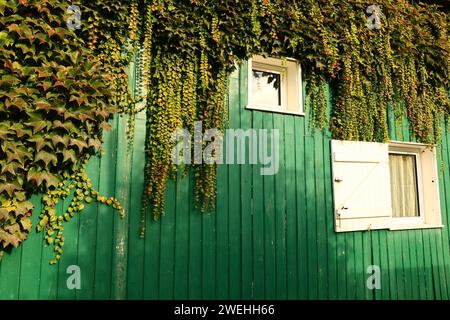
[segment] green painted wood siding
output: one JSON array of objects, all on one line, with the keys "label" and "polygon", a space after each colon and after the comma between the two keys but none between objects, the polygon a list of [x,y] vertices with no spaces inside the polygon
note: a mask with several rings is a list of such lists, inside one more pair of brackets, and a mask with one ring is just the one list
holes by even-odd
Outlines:
[{"label": "green painted wood siding", "polygon": [[[441,150],[445,167],[440,176],[440,195],[444,229],[385,231],[334,233],[330,155],[330,132],[311,131],[309,117],[287,115],[245,110],[247,99],[247,70],[245,66],[230,77],[230,127],[280,129],[280,170],[276,176],[260,176],[260,165],[221,165],[218,170],[218,196],[216,212],[202,215],[193,205],[193,177],[178,174],[176,180],[169,183],[167,194],[167,213],[158,224],[147,218],[147,231],[145,239],[139,239],[140,198],[143,186],[145,119],[141,114],[136,121],[136,136],[133,150],[126,152],[126,120],[117,118],[113,120],[113,130],[105,135],[104,156],[91,161],[88,171],[96,187],[105,195],[117,195],[128,209],[127,217],[123,220],[110,208],[93,204],[65,226],[65,248],[59,265],[49,266],[53,249],[43,244],[43,234],[32,233],[24,244],[5,256],[0,266],[0,299],[7,299],[243,299],[449,299],[450,284],[449,221],[450,214],[450,135],[444,133]],[[79,265],[81,269],[81,290],[68,290],[66,269],[70,265]],[[366,289],[368,265],[379,265],[381,269],[381,290]],[[410,137],[406,122],[396,129],[392,118],[390,122],[392,139],[410,141]],[[41,206],[35,196],[34,224]]]}]

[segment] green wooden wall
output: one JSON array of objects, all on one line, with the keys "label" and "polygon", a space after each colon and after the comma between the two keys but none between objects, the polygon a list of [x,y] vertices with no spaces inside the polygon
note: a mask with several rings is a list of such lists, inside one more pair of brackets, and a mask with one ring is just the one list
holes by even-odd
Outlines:
[{"label": "green wooden wall", "polygon": [[[393,231],[386,230],[339,233],[334,232],[330,154],[330,132],[312,131],[307,117],[246,110],[247,70],[245,66],[230,77],[230,127],[280,129],[280,170],[276,176],[260,176],[259,165],[221,165],[218,170],[218,200],[216,212],[202,215],[193,205],[192,176],[178,175],[176,180],[169,183],[167,195],[167,213],[157,224],[148,218],[145,240],[139,238],[140,197],[143,185],[145,119],[143,114],[137,118],[135,144],[131,151],[126,148],[126,121],[118,118],[113,121],[113,130],[105,135],[104,156],[91,161],[88,171],[96,186],[104,195],[116,195],[129,210],[124,221],[110,208],[93,204],[65,226],[65,249],[59,264],[51,267],[52,249],[44,244],[43,235],[32,232],[25,244],[5,255],[0,267],[0,299],[281,299],[448,299],[450,294],[450,273],[449,230],[447,223],[450,217],[450,135],[445,133],[442,143],[442,158],[446,166],[440,175],[440,192],[444,229]],[[66,285],[68,265],[78,265],[81,269],[81,290],[69,290]],[[366,289],[368,265],[379,265],[381,269],[381,290]],[[394,140],[410,140],[407,123],[393,129],[395,122],[391,119],[391,135]],[[36,196],[33,222],[37,221],[39,202]]]}]

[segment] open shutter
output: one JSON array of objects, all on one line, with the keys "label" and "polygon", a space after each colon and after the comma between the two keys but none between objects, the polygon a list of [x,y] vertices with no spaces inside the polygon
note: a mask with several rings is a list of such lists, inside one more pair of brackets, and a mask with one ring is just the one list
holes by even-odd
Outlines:
[{"label": "open shutter", "polygon": [[432,148],[426,147],[421,151],[420,164],[421,180],[422,184],[421,188],[423,199],[423,214],[425,218],[425,224],[432,226],[442,227],[442,223],[440,207],[439,185],[438,178],[438,170],[436,158],[436,148],[434,145]]},{"label": "open shutter", "polygon": [[391,201],[390,178],[388,148],[388,144],[368,142],[344,141],[332,140],[331,144],[335,222],[335,228],[337,232],[389,228],[389,223],[392,212]]}]

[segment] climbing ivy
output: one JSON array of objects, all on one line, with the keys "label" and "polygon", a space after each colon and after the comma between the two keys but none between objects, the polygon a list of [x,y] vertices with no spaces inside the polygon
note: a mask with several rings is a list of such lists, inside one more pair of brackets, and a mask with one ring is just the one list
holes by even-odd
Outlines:
[{"label": "climbing ivy", "polygon": [[[172,0],[141,1],[143,26],[140,38],[144,46],[145,63],[141,64],[143,77],[141,81],[148,95],[146,102],[147,124],[146,151],[146,173],[142,224],[144,220],[146,208],[151,204],[155,220],[164,212],[166,181],[176,169],[170,157],[175,142],[169,136],[177,126],[189,128],[192,137],[194,120],[203,120],[203,131],[212,128],[222,129],[227,119],[227,107],[224,99],[227,77],[236,65],[255,54],[279,57],[292,57],[301,61],[307,94],[307,107],[311,115],[311,125],[316,128],[330,127],[334,138],[347,140],[386,141],[388,137],[388,110],[392,109],[397,119],[408,118],[413,137],[422,142],[439,142],[441,117],[450,111],[449,97],[447,93],[449,66],[448,16],[441,7],[403,0],[397,1],[385,0],[375,1],[380,9],[380,28],[369,28],[367,9],[374,1],[305,0],[301,1],[263,0],[176,1]],[[195,198],[203,211],[216,203],[216,164],[193,165],[195,176]],[[331,110],[328,106],[326,95],[329,90],[334,93]]]},{"label": "climbing ivy", "polygon": [[[55,245],[55,258],[52,263],[59,259],[64,241],[62,220],[68,220],[87,203],[95,199],[113,206],[124,213],[116,199],[102,197],[94,190],[84,168],[89,157],[100,152],[102,141],[102,131],[110,128],[108,121],[119,107],[125,103],[123,82],[127,81],[119,51],[126,36],[111,31],[127,23],[128,5],[119,5],[123,9],[122,22],[105,26],[104,13],[101,9],[105,1],[89,1],[87,6],[79,4],[83,17],[90,23],[80,30],[71,30],[66,23],[70,13],[67,9],[71,3],[67,1],[29,1],[25,0],[11,1],[0,0],[0,9],[0,128],[0,254],[10,246],[16,247],[25,239],[32,226],[30,218],[33,207],[29,200],[33,194],[42,193],[43,210],[39,217],[38,230],[46,229],[46,242]],[[55,207],[59,199],[74,195],[72,202],[63,216],[58,216]],[[118,1],[108,1],[117,6]]]},{"label": "climbing ivy", "polygon": [[[146,211],[150,207],[156,220],[164,213],[166,183],[177,169],[171,158],[174,143],[172,133],[179,127],[186,127],[194,138],[194,121],[201,120],[203,131],[213,128],[223,129],[228,118],[226,96],[228,76],[239,64],[255,54],[295,58],[301,61],[312,127],[319,128],[329,126],[335,139],[382,141],[388,140],[388,114],[390,109],[398,119],[407,118],[413,135],[420,142],[440,142],[440,120],[450,112],[448,91],[449,57],[449,17],[440,6],[402,0],[377,0],[380,11],[380,28],[368,28],[366,8],[374,1],[301,0],[134,0],[74,1],[56,0],[50,1],[0,0],[0,61],[2,65],[0,85],[0,250],[23,241],[31,227],[30,215],[32,206],[28,200],[32,194],[45,193],[38,229],[46,229],[46,241],[55,245],[56,259],[60,257],[63,242],[62,224],[94,199],[112,205],[124,213],[116,199],[103,197],[93,188],[85,169],[88,159],[100,151],[102,133],[113,113],[127,114],[130,143],[133,139],[135,114],[145,110],[147,118],[145,180],[141,221],[145,226]],[[192,164],[195,180],[195,199],[203,211],[216,204],[216,168],[214,164]],[[81,29],[69,30],[66,25],[67,9],[71,3],[81,7],[83,23]],[[64,216],[57,216],[55,206],[58,200],[73,195],[73,199]],[[132,60],[136,68],[135,91],[130,93],[126,67]],[[331,109],[326,95],[333,91]]]}]

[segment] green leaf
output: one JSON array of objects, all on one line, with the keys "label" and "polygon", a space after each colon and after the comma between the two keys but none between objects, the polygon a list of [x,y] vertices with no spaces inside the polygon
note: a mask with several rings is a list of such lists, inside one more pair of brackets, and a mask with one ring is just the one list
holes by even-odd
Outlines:
[{"label": "green leaf", "polygon": [[59,128],[63,129],[68,133],[75,130],[75,127],[72,122],[68,122],[68,121],[63,123],[59,120],[55,120],[53,123],[53,128],[57,129]]},{"label": "green leaf", "polygon": [[75,150],[67,149],[63,151],[63,157],[64,155],[63,162],[66,162],[70,160],[72,163],[76,163],[77,159],[76,155],[74,151]]},{"label": "green leaf", "polygon": [[94,148],[95,152],[99,152],[98,151],[101,147],[101,141],[98,139],[89,138],[88,146]]},{"label": "green leaf", "polygon": [[[19,163],[13,161],[1,166],[1,172],[2,174],[6,173],[6,172],[11,174],[12,175],[16,175],[16,171],[19,167]],[[22,167],[21,165],[20,167]]]},{"label": "green leaf", "polygon": [[48,166],[50,162],[51,163],[56,166],[57,164],[57,159],[56,155],[42,150],[38,152],[35,158],[35,162],[42,161],[46,164],[44,165]]},{"label": "green leaf", "polygon": [[79,149],[78,150],[80,154],[83,150],[83,149],[88,147],[88,146],[84,140],[76,139],[71,138],[70,141],[69,146],[75,146]]},{"label": "green leaf", "polygon": [[8,195],[8,196],[12,198],[14,196],[14,192],[18,190],[21,190],[21,187],[14,183],[0,183],[0,193],[2,193],[6,192]]},{"label": "green leaf", "polygon": [[39,152],[46,146],[48,147],[52,147],[51,143],[45,139],[45,138],[42,134],[38,134],[26,140],[35,144],[36,151]]},{"label": "green leaf", "polygon": [[[38,121],[37,121],[26,123],[25,123],[26,125],[33,128],[33,133],[35,134],[39,132],[48,126],[49,122],[42,120]],[[51,122],[50,123],[51,125]]]},{"label": "green leaf", "polygon": [[66,148],[69,142],[69,137],[67,136],[62,136],[55,134],[53,134],[51,139],[53,144],[53,146],[58,147],[56,146],[61,145]]},{"label": "green leaf", "polygon": [[1,208],[0,206],[0,220],[4,220],[8,218],[9,212],[6,208]]},{"label": "green leaf", "polygon": [[31,202],[27,201],[22,201],[17,204],[16,215],[24,215],[32,210],[34,206],[33,205]]},{"label": "green leaf", "polygon": [[32,221],[28,218],[22,218],[20,221],[20,223],[22,227],[25,231],[27,231],[31,230],[32,225]]}]

